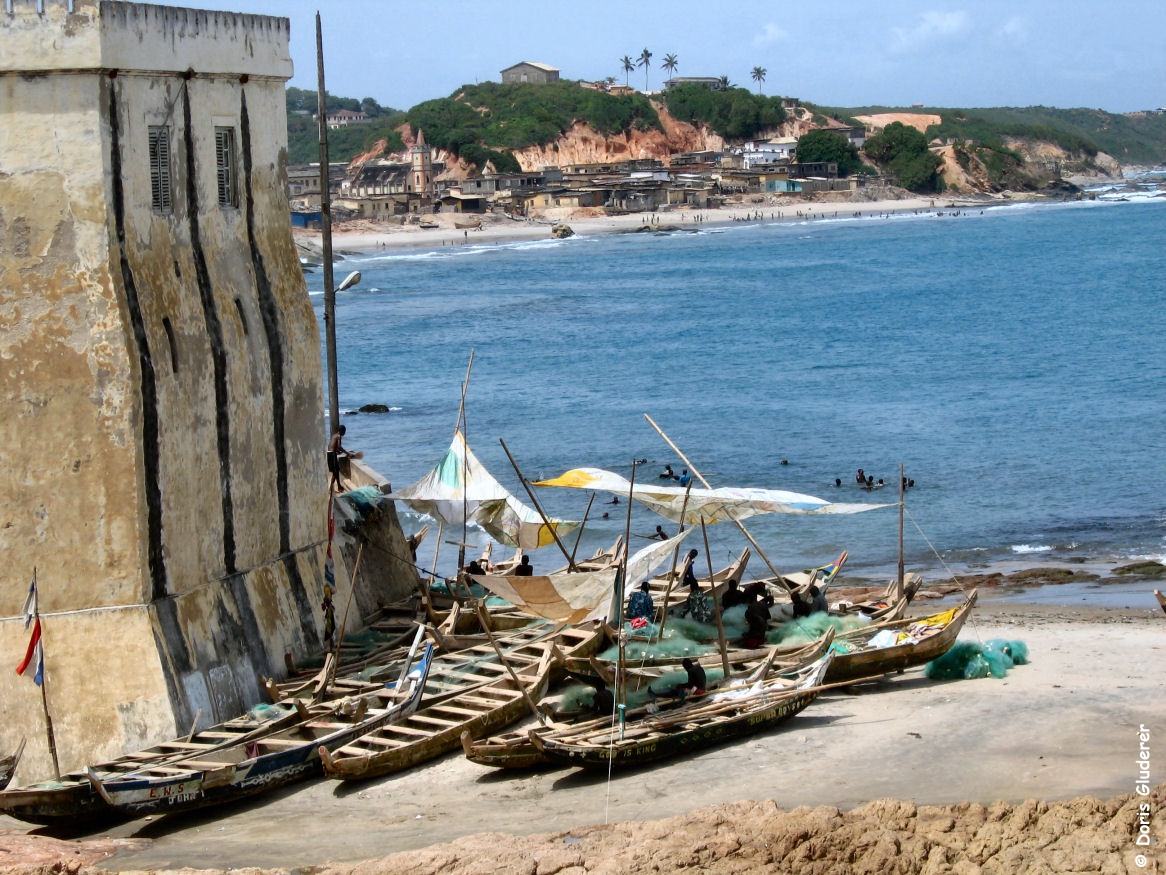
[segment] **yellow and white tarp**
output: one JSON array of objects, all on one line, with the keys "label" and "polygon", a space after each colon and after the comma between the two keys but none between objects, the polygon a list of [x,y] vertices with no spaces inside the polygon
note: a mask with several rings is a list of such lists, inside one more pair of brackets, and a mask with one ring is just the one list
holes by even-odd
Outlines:
[{"label": "yellow and white tarp", "polygon": [[[459,526],[466,522],[476,522],[498,541],[507,546],[534,549],[551,544],[554,539],[551,530],[536,511],[526,506],[500,484],[480,462],[469,448],[459,428],[455,433],[449,448],[435,468],[418,482],[389,494],[390,499],[402,501],[414,510],[444,521],[446,525]],[[578,522],[552,519],[551,524],[561,537],[579,526]]]},{"label": "yellow and white tarp", "polygon": [[781,490],[754,488],[690,488],[636,483],[633,487],[627,479],[615,473],[595,468],[575,468],[553,479],[534,482],[536,486],[553,486],[606,491],[622,495],[628,495],[663,517],[689,526],[729,519],[743,520],[756,515],[774,513],[797,514],[850,514],[892,506],[888,504],[838,503],[808,495]]},{"label": "yellow and white tarp", "polygon": [[[472,580],[524,612],[557,622],[575,624],[607,617],[612,604],[618,568],[613,566],[599,571],[563,572],[547,575],[517,576],[471,575]],[[637,581],[649,577],[656,568],[668,560],[690,529],[664,541],[654,542],[636,553],[628,561],[626,580]]]}]

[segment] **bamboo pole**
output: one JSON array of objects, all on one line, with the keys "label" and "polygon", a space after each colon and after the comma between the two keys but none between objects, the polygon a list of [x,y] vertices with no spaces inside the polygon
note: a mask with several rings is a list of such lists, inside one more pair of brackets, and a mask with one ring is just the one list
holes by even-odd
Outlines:
[{"label": "bamboo pole", "polygon": [[573,571],[577,570],[572,554],[568,552],[560,539],[556,530],[543,510],[536,496],[518,467],[504,440],[500,438],[499,441],[514,469],[520,481],[540,516],[550,532],[554,540],[568,563],[569,570]]},{"label": "bamboo pole", "polygon": [[[728,511],[727,516],[738,528],[758,553],[774,575],[780,584],[790,589],[783,576],[774,565],[740,520],[732,513]],[[645,412],[644,417],[648,422],[683,461],[696,478],[707,488],[713,488],[693,464],[652,418]]]},{"label": "bamboo pole", "polygon": [[435,550],[428,581],[430,585],[436,580],[436,570],[439,557],[443,530],[444,520],[438,518],[438,528],[435,546]]},{"label": "bamboo pole", "polygon": [[627,696],[626,655],[627,633],[623,621],[624,588],[626,581],[632,509],[637,463],[633,458],[625,517],[625,548],[617,569],[615,585],[615,608],[618,650],[617,672],[616,679],[617,693],[616,697],[620,738],[623,739],[626,725]]},{"label": "bamboo pole", "polygon": [[467,427],[465,421],[465,401],[468,391],[468,386],[475,353],[472,348],[461,390],[457,423],[454,433],[460,433],[463,440],[463,451],[461,471],[462,487],[462,536],[460,540],[458,559],[458,569],[459,575],[465,564],[465,545],[468,539],[468,502],[467,485],[468,463],[468,440],[466,436]]},{"label": "bamboo pole", "polygon": [[[722,659],[723,679],[727,684],[731,673],[724,630],[720,601],[716,591],[717,587],[713,583],[710,594],[713,601],[718,637],[718,641]],[[705,521],[702,515],[701,526],[709,572],[711,584],[713,580],[713,570]]]},{"label": "bamboo pole", "polygon": [[902,597],[904,590],[904,579],[905,575],[904,562],[904,518],[905,496],[905,469],[903,463],[900,464],[899,493],[898,546],[898,558],[895,597],[896,604]]},{"label": "bamboo pole", "polygon": [[[674,549],[672,563],[665,591],[662,617],[660,627],[659,638],[663,638],[668,612],[668,602],[677,574],[676,564],[679,556],[679,543]],[[691,478],[686,487],[685,498],[682,503],[681,516],[679,524],[678,533],[683,532],[685,528],[684,521],[687,509],[687,505],[692,486]]]},{"label": "bamboo pole", "polygon": [[37,582],[37,571],[34,565],[32,584],[33,588],[33,629],[40,628],[40,655],[39,664],[34,669],[42,672],[39,686],[43,713],[45,718],[47,742],[52,760],[55,775],[58,781],[61,775],[55,738],[53,723],[48,703],[47,690],[47,673],[44,669],[46,647],[43,626],[40,621],[39,604],[39,588]]},{"label": "bamboo pole", "polygon": [[571,552],[570,561],[572,564],[574,562],[585,528],[589,515],[592,506],[595,498],[595,494],[593,491],[591,494]]},{"label": "bamboo pole", "polygon": [[336,639],[333,650],[331,666],[326,666],[324,680],[313,696],[313,702],[319,702],[335,677],[340,657],[340,651],[349,612],[355,589],[355,583],[363,554],[364,540],[362,539],[359,544],[356,559],[354,563],[350,581],[350,587],[340,625],[337,631]]}]

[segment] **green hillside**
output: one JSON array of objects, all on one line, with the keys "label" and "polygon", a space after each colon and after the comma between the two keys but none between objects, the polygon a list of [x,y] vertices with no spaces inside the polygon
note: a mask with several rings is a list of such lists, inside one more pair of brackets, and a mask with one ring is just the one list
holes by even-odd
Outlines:
[{"label": "green hillside", "polygon": [[[328,109],[364,110],[373,121],[329,132],[330,158],[341,162],[367,151],[383,139],[389,152],[404,148],[397,128],[406,123],[424,131],[427,141],[480,166],[490,159],[500,171],[518,169],[510,150],[551,143],[579,121],[608,136],[633,130],[663,130],[658,115],[649,100],[641,94],[615,95],[579,86],[575,81],[563,81],[546,85],[485,83],[465,86],[449,97],[426,101],[406,111],[382,107],[369,97],[359,100],[328,95]],[[890,112],[914,112],[940,115],[944,122],[927,130],[927,136],[969,141],[1002,152],[1005,137],[1016,137],[1053,142],[1075,153],[1091,158],[1100,150],[1125,165],[1166,165],[1166,114],[1148,113],[1119,115],[1091,109],[1060,109],[1042,106],[968,109],[929,107],[902,108],[879,106],[841,108],[807,105],[816,115],[854,123],[854,116]],[[688,84],[661,95],[671,114],[680,120],[702,123],[731,141],[741,142],[781,123],[785,117],[780,98],[760,96],[738,86],[715,90]],[[309,163],[318,159],[318,131],[311,114],[316,110],[316,93],[290,87],[287,91],[289,156],[290,163]]]},{"label": "green hillside", "polygon": [[998,147],[1006,136],[1053,142],[1071,151],[1079,151],[1089,155],[1104,152],[1124,165],[1157,165],[1166,163],[1166,114],[1114,114],[1092,109],[1061,109],[1043,106],[963,109],[936,107],[915,107],[911,108],[872,106],[848,108],[814,107],[818,113],[846,121],[860,115],[893,112],[909,112],[941,115],[944,123],[927,129],[928,137],[970,139],[993,148]]},{"label": "green hillside", "polygon": [[[508,150],[549,144],[580,122],[603,134],[614,135],[636,130],[664,130],[651,102],[641,94],[617,95],[579,86],[577,82],[563,81],[546,85],[485,83],[464,86],[450,97],[426,101],[405,112],[381,108],[368,98],[363,101],[329,96],[328,109],[361,109],[373,118],[372,123],[333,131],[329,133],[330,155],[337,160],[364,152],[380,139],[388,139],[390,152],[401,148],[400,137],[392,129],[406,122],[424,131],[427,142],[480,165],[490,159],[499,170],[518,169]],[[786,118],[779,98],[756,95],[743,88],[729,87],[719,91],[691,85],[675,89],[664,96],[670,112],[679,119],[703,124],[727,138],[746,139],[779,124]],[[289,149],[291,163],[311,161],[319,137],[309,111],[315,111],[315,92],[288,89]]]}]

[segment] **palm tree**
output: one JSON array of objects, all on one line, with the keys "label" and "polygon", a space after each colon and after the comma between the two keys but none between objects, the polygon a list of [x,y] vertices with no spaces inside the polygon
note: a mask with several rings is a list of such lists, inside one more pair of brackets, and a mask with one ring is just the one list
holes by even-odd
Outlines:
[{"label": "palm tree", "polygon": [[636,65],[629,56],[626,55],[621,58],[620,62],[625,73],[625,85],[627,85],[630,72],[634,71]]},{"label": "palm tree", "polygon": [[661,66],[668,74],[670,78],[678,66],[678,60],[676,54],[667,54],[663,60]]},{"label": "palm tree", "polygon": [[728,90],[731,86],[730,80],[728,75],[723,75],[719,77],[719,83],[722,90]]},{"label": "palm tree", "polygon": [[767,71],[766,68],[758,66],[752,69],[751,74],[751,78],[758,83],[758,93],[760,96],[761,90],[761,84],[765,79]]},{"label": "palm tree", "polygon": [[637,66],[642,66],[645,70],[645,93],[648,89],[648,72],[650,65],[650,61],[652,57],[652,53],[646,48],[644,48],[639,57]]}]

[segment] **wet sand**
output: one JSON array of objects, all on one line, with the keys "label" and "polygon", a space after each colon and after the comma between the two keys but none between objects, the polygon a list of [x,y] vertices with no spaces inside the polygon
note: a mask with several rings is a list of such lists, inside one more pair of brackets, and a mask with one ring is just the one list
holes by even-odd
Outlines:
[{"label": "wet sand", "polygon": [[[1015,600],[984,592],[960,640],[1018,639],[1028,645],[1030,664],[1012,668],[1004,679],[929,681],[919,668],[855,690],[827,694],[777,731],[613,778],[563,769],[515,775],[491,771],[454,754],[401,775],[351,786],[324,780],[298,785],[272,797],[209,813],[135,821],[86,838],[134,842],[100,864],[113,872],[191,868],[300,867],[376,858],[480,833],[526,835],[582,829],[590,825],[672,817],[706,806],[743,800],[772,800],[783,809],[825,805],[847,810],[884,796],[917,804],[1068,799],[1084,795],[1105,798],[1133,792],[1141,726],[1149,729],[1155,751],[1166,737],[1166,701],[1159,677],[1166,663],[1166,617],[1152,600],[1153,584],[1129,585],[1131,606],[1097,608]],[[34,830],[0,816],[0,862],[14,859],[3,848]],[[482,845],[506,859],[506,840],[495,837]],[[928,613],[939,603],[927,601],[911,613]]]}]

